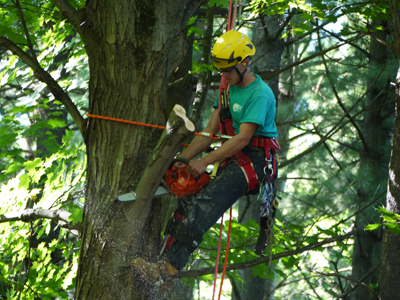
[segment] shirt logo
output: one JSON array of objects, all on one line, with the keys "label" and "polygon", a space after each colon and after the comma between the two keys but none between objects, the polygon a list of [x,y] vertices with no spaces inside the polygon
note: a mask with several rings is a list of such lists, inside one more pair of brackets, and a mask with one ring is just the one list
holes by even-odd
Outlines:
[{"label": "shirt logo", "polygon": [[242,110],[242,106],[238,105],[240,104],[235,103],[233,106],[233,111],[236,112],[240,112]]}]

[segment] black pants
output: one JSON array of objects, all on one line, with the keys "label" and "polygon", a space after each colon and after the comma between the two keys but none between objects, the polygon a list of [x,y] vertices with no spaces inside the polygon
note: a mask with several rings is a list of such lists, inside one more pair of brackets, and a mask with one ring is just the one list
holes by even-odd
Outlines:
[{"label": "black pants", "polygon": [[[231,160],[218,172],[216,177],[201,191],[194,197],[192,201],[180,206],[176,211],[178,214],[183,215],[188,219],[183,222],[174,220],[173,224],[166,233],[172,235],[177,241],[167,250],[166,255],[170,263],[179,271],[185,267],[189,260],[189,257],[200,243],[205,232],[209,230],[227,210],[240,198],[248,193],[248,188],[246,178],[242,170],[235,160]],[[252,162],[259,181],[261,181],[265,175],[264,170],[266,165],[265,160],[264,148],[245,147],[243,151],[249,158]],[[257,193],[259,188],[249,192]]]}]

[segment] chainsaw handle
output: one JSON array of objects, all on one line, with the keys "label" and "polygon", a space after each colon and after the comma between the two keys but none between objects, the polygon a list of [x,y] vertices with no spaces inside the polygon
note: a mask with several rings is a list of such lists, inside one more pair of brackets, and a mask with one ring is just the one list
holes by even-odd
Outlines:
[{"label": "chainsaw handle", "polygon": [[[181,162],[187,165],[188,166],[190,162],[190,161],[184,158],[179,157],[175,158],[174,158],[168,168],[170,171],[176,162]],[[195,178],[194,178],[197,182],[200,178],[200,176],[199,176]],[[191,174],[188,175],[192,176]]]},{"label": "chainsaw handle", "polygon": [[189,165],[190,161],[184,158],[178,157],[176,158],[174,158],[168,168],[170,171],[176,162],[181,162],[187,165]]}]

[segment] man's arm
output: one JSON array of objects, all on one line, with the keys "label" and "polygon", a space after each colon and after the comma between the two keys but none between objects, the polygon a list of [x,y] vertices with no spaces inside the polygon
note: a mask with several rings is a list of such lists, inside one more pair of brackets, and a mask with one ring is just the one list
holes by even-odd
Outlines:
[{"label": "man's arm", "polygon": [[248,145],[255,132],[259,125],[255,123],[242,123],[239,129],[239,133],[224,143],[221,147],[200,159],[196,160],[191,160],[187,170],[195,177],[199,176],[205,171],[207,166],[216,162],[221,161],[235,154],[241,150]]},{"label": "man's arm", "polygon": [[[207,150],[214,140],[210,138],[205,137],[201,136],[196,136],[189,146],[178,156],[190,160],[194,157],[206,150]],[[215,109],[208,123],[203,132],[214,134],[218,133],[220,128],[219,117],[219,110]]]}]

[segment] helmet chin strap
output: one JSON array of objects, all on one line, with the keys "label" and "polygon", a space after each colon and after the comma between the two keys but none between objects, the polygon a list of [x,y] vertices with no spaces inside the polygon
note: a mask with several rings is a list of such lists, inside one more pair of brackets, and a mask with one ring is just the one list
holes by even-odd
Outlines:
[{"label": "helmet chin strap", "polygon": [[237,85],[242,83],[245,72],[246,74],[247,69],[247,65],[245,65],[246,67],[244,71],[242,72],[241,73],[235,65],[235,70],[239,76],[239,81],[235,84]]}]

